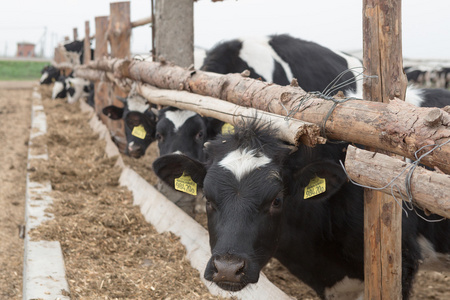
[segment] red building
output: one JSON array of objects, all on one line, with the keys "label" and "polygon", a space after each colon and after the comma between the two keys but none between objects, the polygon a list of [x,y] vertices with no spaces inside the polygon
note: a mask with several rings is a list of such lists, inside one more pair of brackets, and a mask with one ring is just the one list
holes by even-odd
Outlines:
[{"label": "red building", "polygon": [[23,42],[24,43],[18,43],[17,46],[17,50],[16,57],[35,57],[35,44]]}]

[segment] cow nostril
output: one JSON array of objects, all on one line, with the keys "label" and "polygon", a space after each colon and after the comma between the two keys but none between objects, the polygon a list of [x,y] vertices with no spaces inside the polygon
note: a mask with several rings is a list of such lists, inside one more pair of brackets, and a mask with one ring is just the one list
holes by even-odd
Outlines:
[{"label": "cow nostril", "polygon": [[244,274],[245,266],[246,266],[245,261],[236,258],[232,259],[222,259],[218,258],[213,260],[212,265],[214,273],[213,281],[218,282],[226,281],[229,282],[236,282],[236,283],[240,282]]},{"label": "cow nostril", "polygon": [[245,262],[243,261],[242,261],[235,274],[235,275],[239,275],[243,274],[245,266]]}]

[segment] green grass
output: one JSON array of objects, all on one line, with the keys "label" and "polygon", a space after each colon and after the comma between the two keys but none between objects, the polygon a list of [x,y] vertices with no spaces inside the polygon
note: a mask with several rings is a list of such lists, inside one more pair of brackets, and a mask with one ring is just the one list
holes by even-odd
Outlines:
[{"label": "green grass", "polygon": [[21,61],[5,60],[0,62],[0,80],[37,80],[41,77],[41,73],[40,73],[44,66],[49,65],[49,62],[25,61]]}]

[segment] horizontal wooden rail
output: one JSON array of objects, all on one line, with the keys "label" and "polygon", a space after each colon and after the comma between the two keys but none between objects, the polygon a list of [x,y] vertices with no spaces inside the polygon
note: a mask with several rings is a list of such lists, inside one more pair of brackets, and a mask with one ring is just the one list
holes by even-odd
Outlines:
[{"label": "horizontal wooden rail", "polygon": [[[411,164],[389,156],[360,149],[350,145],[347,150],[347,155],[345,165],[348,175],[357,183],[375,188],[380,188],[385,187],[382,191],[388,194],[394,193],[397,197],[403,195],[404,199],[407,199],[407,187],[405,183],[408,175],[407,171],[400,173],[405,170],[410,170]],[[442,174],[435,172],[426,170],[425,168],[417,167],[414,170],[410,179],[410,191],[413,197],[413,203],[422,208],[450,219],[450,175]],[[397,187],[391,190],[391,185],[387,186],[394,179],[395,186]]]},{"label": "horizontal wooden rail", "polygon": [[323,143],[326,141],[320,135],[320,129],[317,125],[294,119],[287,120],[282,116],[250,108],[240,106],[218,99],[210,97],[198,95],[184,91],[163,90],[144,84],[138,84],[136,91],[150,101],[151,103],[168,106],[175,106],[184,109],[194,111],[202,115],[215,118],[234,125],[243,119],[250,119],[257,118],[271,123],[273,127],[278,129],[281,139],[287,141],[296,146],[301,143],[306,145],[313,146],[319,143]]},{"label": "horizontal wooden rail", "polygon": [[152,22],[152,17],[150,16],[148,17],[134,21],[131,22],[131,27],[133,28],[149,24],[153,23]]},{"label": "horizontal wooden rail", "polygon": [[[231,102],[238,105],[259,109],[284,116],[290,111],[292,118],[324,126],[328,138],[356,143],[384,150],[413,159],[416,151],[423,146],[431,144],[442,144],[450,138],[450,114],[443,110],[435,108],[420,108],[399,100],[392,100],[389,104],[360,100],[349,100],[341,103],[335,107],[335,103],[315,96],[311,96],[298,87],[281,86],[249,78],[245,78],[238,74],[221,75],[213,73],[185,69],[165,62],[153,62],[122,59],[108,59],[104,58],[77,68],[75,74],[83,78],[94,69],[110,72],[119,78],[127,78],[165,89],[184,90],[200,95],[209,96]],[[422,159],[422,163],[432,167],[436,166],[445,173],[450,173],[450,144],[447,144]],[[420,121],[416,120],[429,120],[434,118],[434,122]],[[328,121],[323,123],[329,113]]]}]

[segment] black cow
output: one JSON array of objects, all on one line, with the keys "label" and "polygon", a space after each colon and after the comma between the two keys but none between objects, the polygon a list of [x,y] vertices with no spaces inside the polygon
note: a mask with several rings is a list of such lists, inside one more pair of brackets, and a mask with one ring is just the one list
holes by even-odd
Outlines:
[{"label": "black cow", "polygon": [[49,66],[45,66],[41,71],[42,76],[41,76],[40,80],[40,84],[50,84],[55,82],[60,76],[60,70],[54,66],[48,65]]},{"label": "black cow", "polygon": [[[201,70],[224,74],[231,73],[240,73],[245,70],[249,69],[251,78],[260,78],[264,81],[271,82],[281,85],[288,85],[295,77],[301,88],[308,92],[315,91],[323,92],[327,87],[331,83],[337,78],[336,86],[348,81],[349,84],[336,90],[350,90],[359,92],[361,85],[355,83],[355,74],[362,72],[362,64],[360,60],[344,53],[331,50],[313,42],[295,38],[285,34],[259,38],[237,39],[220,43],[208,52]],[[338,78],[341,73],[349,69],[353,70],[344,74]]]},{"label": "black cow", "polygon": [[[269,126],[252,122],[235,127],[235,134],[221,135],[206,146],[208,161],[203,163],[181,154],[173,154],[159,157],[152,166],[158,176],[172,187],[176,178],[186,174],[202,188],[207,201],[208,226],[212,256],[207,264],[204,277],[226,290],[237,291],[258,280],[260,270],[274,256],[296,276],[311,287],[324,299],[356,299],[362,295],[364,288],[363,215],[363,189],[349,182],[338,161],[345,159],[345,144],[326,144],[310,148],[302,145],[294,152],[276,137],[276,131]],[[413,214],[402,218],[402,299],[407,299],[410,293],[412,282],[422,259],[437,257],[443,258],[440,264],[448,264],[442,254],[450,252],[450,220],[431,224],[424,221]]]},{"label": "black cow", "polygon": [[130,92],[129,96],[125,99],[121,99],[124,104],[124,107],[118,107],[113,105],[105,107],[102,111],[105,115],[114,120],[123,119],[125,124],[125,133],[127,141],[126,154],[134,158],[138,158],[144,155],[146,150],[151,143],[155,140],[156,116],[147,100],[134,92]]}]

